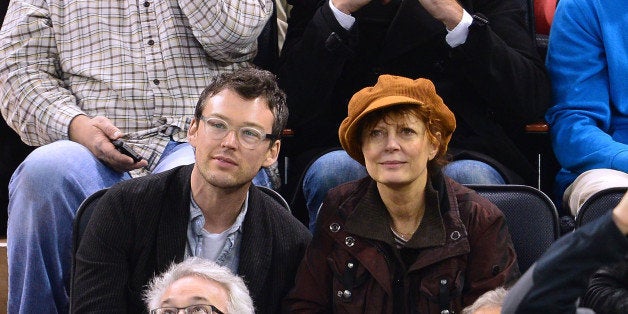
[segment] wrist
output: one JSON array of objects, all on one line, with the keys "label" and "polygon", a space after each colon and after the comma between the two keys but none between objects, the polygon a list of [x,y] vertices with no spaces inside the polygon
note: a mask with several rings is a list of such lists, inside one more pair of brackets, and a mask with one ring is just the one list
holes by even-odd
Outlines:
[{"label": "wrist", "polygon": [[445,26],[448,31],[452,30],[462,21],[463,17],[463,11],[464,11],[461,6],[458,11],[454,12],[441,20]]},{"label": "wrist", "polygon": [[618,213],[617,210],[613,210],[612,218],[614,222],[617,227],[624,235],[628,235],[628,219],[627,219]]},{"label": "wrist", "polygon": [[87,124],[90,119],[85,115],[84,114],[80,114],[80,115],[75,116],[71,121],[68,128],[68,138],[73,141],[78,142],[79,142],[78,137],[79,135],[85,133],[81,131],[84,129],[85,124]]},{"label": "wrist", "polygon": [[352,12],[350,8],[343,3],[338,3],[331,0],[330,2],[332,6],[342,13],[349,15],[351,15]]}]

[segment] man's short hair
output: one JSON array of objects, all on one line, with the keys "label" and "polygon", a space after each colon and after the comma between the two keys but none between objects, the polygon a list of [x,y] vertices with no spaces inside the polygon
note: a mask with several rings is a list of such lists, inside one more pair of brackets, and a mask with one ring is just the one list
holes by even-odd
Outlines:
[{"label": "man's short hair", "polygon": [[269,109],[273,112],[274,120],[271,134],[279,138],[287,122],[288,116],[288,109],[286,103],[286,94],[278,87],[276,76],[268,71],[251,67],[245,67],[229,73],[224,73],[213,78],[212,82],[202,92],[197,103],[195,111],[195,119],[200,119],[206,103],[206,100],[216,94],[226,89],[233,91],[245,99],[250,100],[261,96],[267,101]]},{"label": "man's short hair", "polygon": [[476,311],[482,308],[488,307],[495,308],[501,308],[503,304],[505,298],[507,294],[507,290],[503,287],[499,287],[492,290],[488,291],[483,294],[471,305],[463,309],[462,314],[472,314]]},{"label": "man's short hair", "polygon": [[228,268],[219,265],[209,260],[196,257],[191,257],[178,264],[174,264],[164,273],[152,279],[147,290],[144,292],[144,299],[149,311],[161,307],[161,299],[166,290],[175,282],[182,278],[193,277],[215,281],[226,289],[228,294],[228,304],[227,313],[254,313],[254,306],[247,287],[239,276],[234,275]]}]

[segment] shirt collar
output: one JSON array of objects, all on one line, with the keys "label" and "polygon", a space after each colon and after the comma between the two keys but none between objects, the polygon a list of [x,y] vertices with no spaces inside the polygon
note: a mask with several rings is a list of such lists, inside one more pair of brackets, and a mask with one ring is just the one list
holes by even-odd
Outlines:
[{"label": "shirt collar", "polygon": [[[193,198],[190,192],[190,198],[191,202],[190,211],[189,229],[193,231],[198,230],[203,227],[205,223],[205,219],[203,215],[202,211],[198,205]],[[243,222],[247,212],[248,208],[249,197],[249,193],[247,190],[247,195],[239,213],[233,225],[223,232],[224,233],[230,234],[234,233],[238,231],[242,233],[243,226]]]}]

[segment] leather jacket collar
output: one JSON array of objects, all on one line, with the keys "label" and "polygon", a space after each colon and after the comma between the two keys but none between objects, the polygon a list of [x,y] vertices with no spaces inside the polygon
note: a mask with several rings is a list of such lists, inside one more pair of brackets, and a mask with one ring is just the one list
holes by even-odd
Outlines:
[{"label": "leather jacket collar", "polygon": [[[346,224],[346,231],[367,239],[371,239],[381,241],[394,246],[392,230],[390,230],[391,218],[378,192],[375,181],[370,180],[364,194],[355,206],[355,210],[347,217]],[[411,240],[407,243],[407,247],[414,248],[425,248],[444,245],[446,241],[445,227],[443,221],[442,213],[449,210],[449,204],[442,175],[440,173],[432,178],[428,178],[426,189],[426,211],[420,225]]]}]

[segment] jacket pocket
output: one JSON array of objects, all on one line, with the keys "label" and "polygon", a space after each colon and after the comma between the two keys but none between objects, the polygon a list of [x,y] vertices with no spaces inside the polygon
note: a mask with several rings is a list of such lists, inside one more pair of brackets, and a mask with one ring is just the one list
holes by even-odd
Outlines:
[{"label": "jacket pocket", "polygon": [[[421,297],[424,298],[423,302],[426,302],[431,312],[436,312],[431,309],[439,308],[437,312],[441,312],[447,310],[457,312],[459,311],[460,299],[464,283],[464,271],[457,269],[442,269],[433,275],[429,275],[422,278],[419,289]],[[421,300],[415,300],[415,307],[421,303]],[[420,308],[425,308],[421,306],[417,306]]]},{"label": "jacket pocket", "polygon": [[369,287],[372,281],[370,273],[361,265],[357,259],[353,258],[339,258],[329,257],[327,261],[333,275],[331,295],[333,301],[334,313],[364,313],[366,308],[366,303],[369,298]]}]

